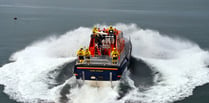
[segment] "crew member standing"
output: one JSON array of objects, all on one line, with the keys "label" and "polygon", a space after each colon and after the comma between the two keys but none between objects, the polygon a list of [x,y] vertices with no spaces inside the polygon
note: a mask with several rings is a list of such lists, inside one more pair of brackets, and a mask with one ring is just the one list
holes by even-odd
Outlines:
[{"label": "crew member standing", "polygon": [[102,44],[103,37],[102,36],[100,33],[100,28],[98,28],[95,26],[92,31],[93,35],[95,38],[95,43],[99,46],[97,47],[101,48]]},{"label": "crew member standing", "polygon": [[85,55],[83,48],[80,48],[77,53],[78,59],[79,59],[79,63],[83,63],[84,59],[84,55]]},{"label": "crew member standing", "polygon": [[97,34],[98,30],[96,26],[94,26],[92,30],[92,32],[95,36]]},{"label": "crew member standing", "polygon": [[108,30],[110,36],[113,36],[114,34],[114,30],[112,26],[110,26]]},{"label": "crew member standing", "polygon": [[108,30],[109,36],[111,36],[110,39],[111,44],[114,44],[115,40],[114,30],[112,26],[110,26]]},{"label": "crew member standing", "polygon": [[87,48],[85,51],[85,58],[88,64],[89,62],[90,64],[90,56],[91,54],[89,50]]},{"label": "crew member standing", "polygon": [[113,51],[111,53],[112,58],[112,62],[113,64],[117,64],[119,53],[116,49],[117,48],[113,48]]}]

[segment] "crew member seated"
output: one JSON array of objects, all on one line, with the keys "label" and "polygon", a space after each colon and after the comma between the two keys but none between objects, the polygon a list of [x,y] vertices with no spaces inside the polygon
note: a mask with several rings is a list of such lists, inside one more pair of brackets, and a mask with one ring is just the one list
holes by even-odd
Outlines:
[{"label": "crew member seated", "polygon": [[78,60],[79,63],[83,63],[84,59],[84,55],[85,55],[83,48],[80,48],[77,53],[78,58],[79,62]]},{"label": "crew member seated", "polygon": [[119,52],[115,49],[117,48],[113,48],[113,51],[111,53],[112,58],[112,62],[113,64],[117,64],[118,60]]},{"label": "crew member seated", "polygon": [[90,56],[91,54],[89,50],[87,48],[85,51],[85,58],[88,64],[89,62],[90,64]]}]

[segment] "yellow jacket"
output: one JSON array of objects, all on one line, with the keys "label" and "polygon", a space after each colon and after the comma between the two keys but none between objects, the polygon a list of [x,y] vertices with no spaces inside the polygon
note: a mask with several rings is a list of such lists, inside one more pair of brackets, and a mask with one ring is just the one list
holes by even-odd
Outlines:
[{"label": "yellow jacket", "polygon": [[87,49],[85,52],[85,56],[90,56],[91,54],[89,50],[87,51]]},{"label": "yellow jacket", "polygon": [[119,52],[117,50],[113,50],[111,53],[112,58],[114,56],[118,57],[119,56]]},{"label": "yellow jacket", "polygon": [[85,53],[84,50],[80,50],[77,52],[77,56],[84,56]]},{"label": "yellow jacket", "polygon": [[97,28],[93,28],[92,33],[94,34],[98,32],[98,29]]}]

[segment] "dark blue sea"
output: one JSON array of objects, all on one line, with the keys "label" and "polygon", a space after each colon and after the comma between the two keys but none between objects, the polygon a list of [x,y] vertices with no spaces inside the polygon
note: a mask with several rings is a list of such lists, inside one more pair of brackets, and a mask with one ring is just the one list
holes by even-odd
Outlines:
[{"label": "dark blue sea", "polygon": [[[209,103],[209,32],[209,0],[0,0],[0,103]],[[88,46],[91,30],[93,26],[97,26],[101,28],[110,26],[111,25],[124,32],[124,36],[130,38],[132,42],[133,48],[131,63],[129,69],[123,74],[123,78],[114,88],[108,87],[102,87],[98,88],[87,85],[79,86],[72,74],[72,70],[76,56],[76,51],[81,47]]]}]

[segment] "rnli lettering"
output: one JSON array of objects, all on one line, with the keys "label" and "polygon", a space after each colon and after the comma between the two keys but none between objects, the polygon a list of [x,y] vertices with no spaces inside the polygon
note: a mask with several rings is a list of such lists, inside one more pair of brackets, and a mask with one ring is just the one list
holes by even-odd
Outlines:
[{"label": "rnli lettering", "polygon": [[90,72],[103,72],[103,70],[90,70]]}]

